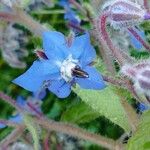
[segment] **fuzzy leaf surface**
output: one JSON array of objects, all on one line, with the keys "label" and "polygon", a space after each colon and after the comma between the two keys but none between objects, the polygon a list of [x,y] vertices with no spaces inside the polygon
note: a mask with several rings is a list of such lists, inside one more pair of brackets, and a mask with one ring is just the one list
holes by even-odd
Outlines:
[{"label": "fuzzy leaf surface", "polygon": [[146,111],[148,112],[145,112],[142,116],[139,126],[136,132],[130,140],[129,140],[127,148],[129,150],[149,150],[150,148],[150,111]]},{"label": "fuzzy leaf surface", "polygon": [[127,118],[123,108],[120,102],[120,100],[118,96],[113,92],[112,88],[108,86],[108,87],[102,90],[87,90],[81,89],[78,87],[74,89],[74,91],[82,100],[84,102],[90,106],[95,112],[99,113],[100,116],[104,116],[111,121],[116,124],[123,128],[124,130],[128,132],[130,130],[130,126],[129,126]]}]

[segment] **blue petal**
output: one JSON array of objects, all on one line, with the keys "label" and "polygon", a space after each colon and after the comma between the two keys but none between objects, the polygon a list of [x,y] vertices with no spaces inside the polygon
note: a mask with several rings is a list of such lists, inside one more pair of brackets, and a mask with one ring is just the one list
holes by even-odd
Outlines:
[{"label": "blue petal", "polygon": [[73,10],[70,9],[66,10],[66,12],[64,18],[64,19],[69,21],[75,25],[80,25],[81,20],[80,19]]},{"label": "blue petal", "polygon": [[25,106],[26,102],[24,98],[22,96],[18,96],[16,100],[17,100],[17,104],[22,107]]},{"label": "blue petal", "polygon": [[71,50],[72,54],[75,59],[80,59],[82,65],[86,65],[90,63],[95,59],[96,55],[96,53],[93,47],[90,43],[90,37],[88,33],[86,33],[86,34],[75,38],[75,39],[72,46],[71,45]]},{"label": "blue petal", "polygon": [[61,98],[65,98],[69,96],[71,92],[71,86],[68,82],[67,84],[64,80],[56,80],[58,81],[53,81],[49,87],[48,89],[56,95],[57,95],[57,97]]},{"label": "blue petal", "polygon": [[[136,36],[133,36],[129,31],[130,39],[132,46],[138,50],[139,50],[143,48],[143,45],[134,37]],[[146,39],[145,36],[145,35],[144,31],[142,31],[136,28],[133,29],[144,39]]]},{"label": "blue petal", "polygon": [[46,90],[45,89],[41,89],[41,90],[33,93],[33,97],[35,97],[37,99],[42,100],[46,95]]},{"label": "blue petal", "polygon": [[145,110],[150,110],[150,107],[147,105],[143,103],[141,103],[138,105],[138,109],[142,112],[147,111]]},{"label": "blue petal", "polygon": [[68,8],[70,8],[69,3],[69,1],[67,0],[59,0],[59,3],[58,4],[63,7],[67,9]]},{"label": "blue petal", "polygon": [[18,114],[15,116],[10,117],[10,119],[9,120],[15,123],[21,123],[22,121],[22,116]]},{"label": "blue petal", "polygon": [[52,64],[48,61],[35,61],[31,67],[23,74],[14,80],[13,79],[13,83],[14,83],[26,89],[27,90],[34,92],[38,90],[39,90],[39,89],[42,85],[45,80],[51,79],[51,76],[50,75],[54,74],[59,71],[57,67]]},{"label": "blue petal", "polygon": [[62,33],[54,31],[47,31],[49,32],[44,32],[43,35],[43,46],[46,56],[51,60],[60,60],[60,61],[64,59],[67,55],[68,57],[69,51],[67,49],[66,45],[66,41],[64,35]]},{"label": "blue petal", "polygon": [[0,124],[0,129],[7,127],[6,126],[5,124],[1,123]]},{"label": "blue petal", "polygon": [[82,88],[88,89],[92,89],[99,90],[105,88],[106,86],[103,80],[101,75],[95,68],[87,66],[84,70],[85,71],[89,74],[89,78],[77,78],[76,81]]},{"label": "blue petal", "polygon": [[[22,122],[22,118],[21,115],[18,114],[9,118],[10,121],[16,123],[21,123]],[[0,124],[0,129],[7,127],[6,126],[5,124],[1,123]]]}]

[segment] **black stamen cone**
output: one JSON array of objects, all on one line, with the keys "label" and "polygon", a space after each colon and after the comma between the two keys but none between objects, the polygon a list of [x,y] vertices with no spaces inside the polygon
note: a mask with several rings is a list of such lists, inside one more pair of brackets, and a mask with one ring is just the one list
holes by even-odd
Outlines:
[{"label": "black stamen cone", "polygon": [[72,75],[79,78],[88,78],[89,77],[88,73],[84,71],[78,66],[77,66],[73,69],[72,70]]}]

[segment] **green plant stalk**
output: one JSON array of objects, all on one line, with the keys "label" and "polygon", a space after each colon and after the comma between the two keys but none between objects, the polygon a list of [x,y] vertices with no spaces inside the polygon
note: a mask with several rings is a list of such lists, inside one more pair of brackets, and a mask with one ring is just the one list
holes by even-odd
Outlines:
[{"label": "green plant stalk", "polygon": [[[67,134],[71,136],[78,137],[76,138],[87,140],[104,147],[105,148],[112,150],[122,150],[124,149],[124,145],[120,144],[120,143],[108,138],[92,133],[89,132],[81,128],[77,127],[76,127],[73,125],[68,124],[60,122],[57,122],[52,120],[48,120],[46,117],[42,116],[39,118],[32,118],[32,120],[35,124],[36,123],[49,130],[53,130],[54,131],[63,133]],[[14,105],[15,101],[16,100],[14,100],[2,92],[0,92],[0,98],[1,98],[12,106],[16,108],[18,111],[22,110],[22,116],[25,113],[23,108],[18,105],[19,106]],[[36,136],[34,127],[28,124],[29,121],[28,121],[25,123],[32,132],[32,135],[34,135],[37,142],[37,134]],[[14,135],[18,133],[17,131],[19,130],[20,132],[20,127],[15,133],[15,130],[13,135]],[[19,126],[22,127],[22,125]],[[25,120],[26,122],[26,119]],[[5,139],[4,140],[5,142]],[[37,146],[37,143],[36,144]]]},{"label": "green plant stalk", "polygon": [[40,147],[39,140],[39,136],[36,126],[37,125],[33,122],[32,117],[31,117],[27,115],[23,115],[24,117],[23,118],[24,122],[27,127],[27,128],[32,136],[34,143],[34,150],[39,150],[39,145]]},{"label": "green plant stalk", "polygon": [[14,7],[11,13],[4,12],[0,12],[0,18],[1,20],[13,22],[18,23],[24,26],[31,31],[36,35],[38,36],[42,36],[42,34],[43,32],[49,30],[45,28],[47,27],[42,26],[40,23],[33,19],[33,18],[20,8],[14,6]]},{"label": "green plant stalk", "polygon": [[25,125],[24,127],[23,125],[15,129],[5,138],[0,142],[0,148],[5,149],[6,149],[7,146],[12,143],[16,141],[22,134],[25,129]]},{"label": "green plant stalk", "polygon": [[78,137],[76,138],[87,140],[96,144],[104,147],[105,148],[112,150],[122,150],[124,149],[124,145],[120,144],[120,143],[108,138],[92,133],[89,132],[81,128],[73,126],[73,125],[68,124],[60,122],[58,122],[46,119],[40,119],[34,118],[35,123],[36,123],[49,130],[59,132],[70,135],[74,137]]}]

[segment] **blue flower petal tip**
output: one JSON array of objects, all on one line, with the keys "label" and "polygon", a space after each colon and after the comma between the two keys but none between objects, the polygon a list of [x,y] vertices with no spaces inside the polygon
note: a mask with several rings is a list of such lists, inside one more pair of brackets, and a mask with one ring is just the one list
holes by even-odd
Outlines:
[{"label": "blue flower petal tip", "polygon": [[138,110],[142,112],[149,110],[150,110],[150,106],[147,105],[143,103],[139,103],[141,104],[138,104]]},{"label": "blue flower petal tip", "polygon": [[[64,19],[69,22],[75,26],[79,26],[81,22],[81,20],[77,14],[74,10],[72,10],[71,6],[68,0],[60,0],[58,4],[64,8],[65,10],[65,12]],[[74,33],[75,32],[77,32],[80,31],[75,28],[73,28]]]},{"label": "blue flower petal tip", "polygon": [[22,75],[13,81],[13,82],[26,89],[30,91],[35,92],[40,91],[40,89],[48,88],[48,89],[58,97],[61,98],[65,98],[70,95],[71,91],[71,86],[77,83],[82,87],[80,88],[91,89],[100,90],[106,87],[104,80],[102,78],[100,73],[93,67],[91,65],[94,60],[96,56],[96,54],[95,50],[91,44],[90,42],[90,38],[89,33],[80,36],[74,37],[73,42],[72,40],[71,46],[68,46],[64,35],[61,33],[54,31],[43,32],[43,40],[44,52],[46,55],[48,59],[41,60],[41,59],[34,62],[32,66]]},{"label": "blue flower petal tip", "polygon": [[6,127],[6,125],[2,123],[0,123],[0,129],[2,129]]},{"label": "blue flower petal tip", "polygon": [[[139,51],[143,48],[143,45],[137,40],[135,36],[134,37],[131,33],[129,34],[131,43],[133,47]],[[142,31],[136,28],[133,29],[138,33],[139,36],[145,40],[146,39],[144,31]]]},{"label": "blue flower petal tip", "polygon": [[[18,115],[12,116],[10,117],[9,120],[10,121],[14,123],[18,123],[18,124],[22,122],[22,120],[23,120],[21,115],[20,114],[16,114]],[[0,129],[2,129],[6,127],[8,126],[4,124],[6,123],[0,123]]]},{"label": "blue flower petal tip", "polygon": [[19,123],[18,124],[22,122],[23,120],[21,115],[19,114],[16,115],[11,117],[10,116],[9,120],[15,123]]}]

